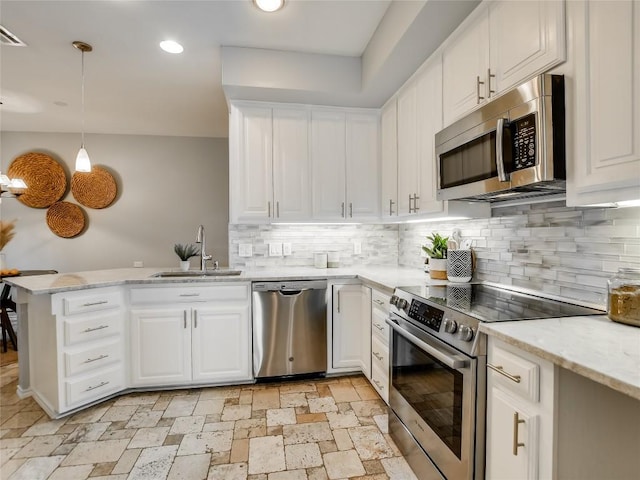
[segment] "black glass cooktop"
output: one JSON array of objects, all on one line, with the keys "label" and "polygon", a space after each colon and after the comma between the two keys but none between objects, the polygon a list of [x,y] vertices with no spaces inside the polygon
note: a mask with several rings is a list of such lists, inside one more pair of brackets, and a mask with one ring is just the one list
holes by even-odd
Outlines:
[{"label": "black glass cooktop", "polygon": [[523,293],[483,284],[467,284],[453,285],[449,284],[445,286],[415,286],[399,288],[429,303],[445,306],[474,317],[483,322],[493,322],[591,315],[603,315],[604,311]]}]

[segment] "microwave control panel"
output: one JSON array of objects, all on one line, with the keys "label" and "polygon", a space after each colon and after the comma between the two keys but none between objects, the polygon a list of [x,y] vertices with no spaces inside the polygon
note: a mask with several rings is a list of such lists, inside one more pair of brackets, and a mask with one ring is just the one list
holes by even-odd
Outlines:
[{"label": "microwave control panel", "polygon": [[513,149],[512,152],[513,170],[516,171],[535,166],[536,164],[536,115],[533,113],[513,121],[509,125],[511,132],[511,137]]}]

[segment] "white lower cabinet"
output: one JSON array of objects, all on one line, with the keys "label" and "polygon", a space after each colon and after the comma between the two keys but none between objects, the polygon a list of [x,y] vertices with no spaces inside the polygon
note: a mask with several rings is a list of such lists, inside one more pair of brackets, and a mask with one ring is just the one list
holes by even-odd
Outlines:
[{"label": "white lower cabinet", "polygon": [[[183,285],[182,297],[184,304],[170,303],[166,305],[158,305],[170,297],[166,290],[176,291],[174,287],[132,289],[131,330],[131,385],[136,386],[148,386],[177,385],[187,383],[218,383],[247,381],[252,378],[250,360],[251,356],[249,284],[203,287]],[[199,303],[198,298],[208,299]]]},{"label": "white lower cabinet", "polygon": [[371,360],[372,364],[371,375],[371,382],[373,386],[387,404],[389,401],[389,328],[386,323],[386,319],[389,314],[389,303],[390,295],[376,290],[372,290],[371,325]]},{"label": "white lower cabinet", "polygon": [[547,479],[553,478],[554,426],[555,373],[553,364],[549,362],[490,337],[487,362],[490,367],[487,370],[487,414],[486,479],[520,480]]},{"label": "white lower cabinet", "polygon": [[371,289],[360,284],[332,285],[332,350],[330,371],[361,370],[369,379],[371,375],[371,346],[370,342],[371,334],[370,318],[371,300]]}]

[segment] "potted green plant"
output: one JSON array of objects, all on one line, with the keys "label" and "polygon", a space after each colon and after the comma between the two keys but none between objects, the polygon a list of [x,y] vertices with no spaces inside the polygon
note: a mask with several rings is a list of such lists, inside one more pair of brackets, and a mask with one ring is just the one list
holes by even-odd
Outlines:
[{"label": "potted green plant", "polygon": [[189,259],[199,254],[198,247],[193,244],[174,244],[174,250],[180,259],[180,267],[182,271],[188,271],[190,266]]},{"label": "potted green plant", "polygon": [[443,237],[438,233],[433,233],[426,238],[431,242],[430,248],[425,245],[422,248],[428,256],[429,271],[431,279],[447,280],[447,247],[448,237]]}]

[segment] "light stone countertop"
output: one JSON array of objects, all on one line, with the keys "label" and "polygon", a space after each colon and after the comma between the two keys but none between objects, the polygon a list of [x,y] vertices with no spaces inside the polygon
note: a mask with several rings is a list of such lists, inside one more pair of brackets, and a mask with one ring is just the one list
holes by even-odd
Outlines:
[{"label": "light stone countertop", "polygon": [[618,391],[640,400],[640,328],[626,325],[610,321],[606,315],[600,316],[585,316],[480,324],[480,331],[547,360],[557,365]]},{"label": "light stone countertop", "polygon": [[287,267],[244,270],[240,275],[230,276],[167,277],[163,278],[152,277],[155,273],[178,270],[169,268],[123,268],[36,276],[14,277],[4,278],[5,283],[21,288],[31,294],[48,294],[94,288],[127,284],[209,283],[231,282],[326,279],[330,280],[359,278],[365,284],[385,291],[390,294],[396,286],[422,285],[432,282],[427,274],[420,269],[395,266],[355,266],[357,267],[319,269],[311,267]]}]

